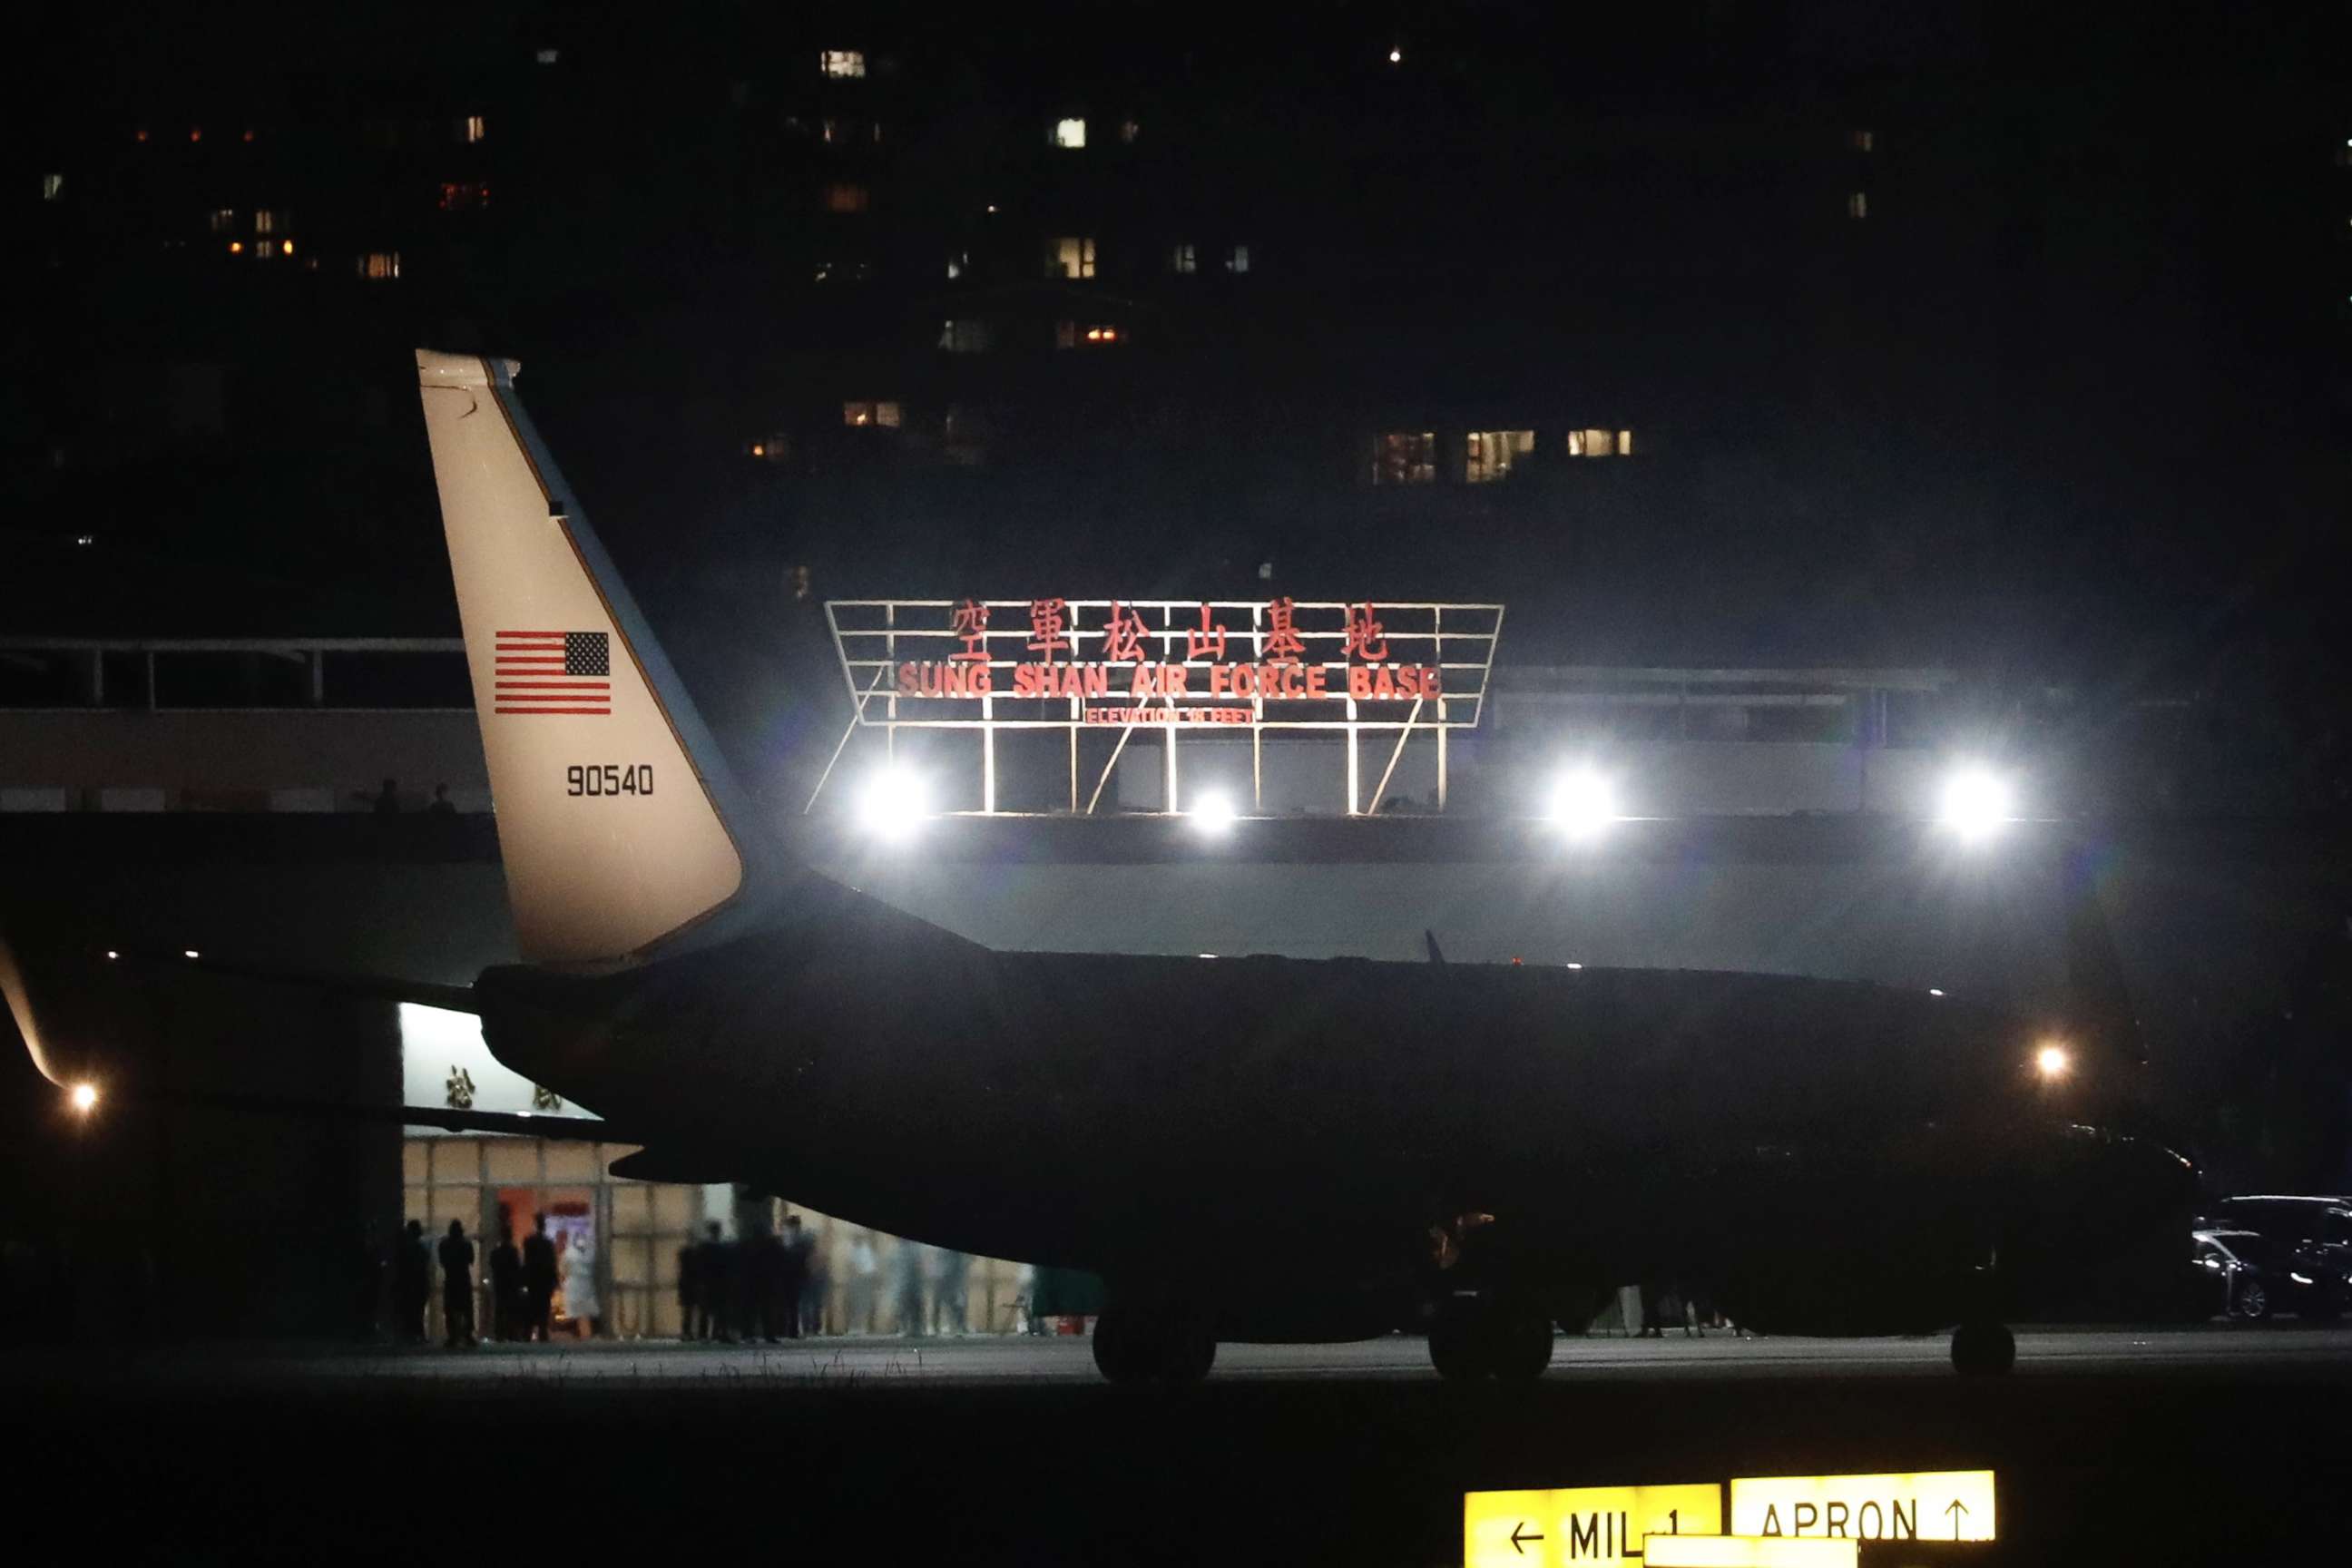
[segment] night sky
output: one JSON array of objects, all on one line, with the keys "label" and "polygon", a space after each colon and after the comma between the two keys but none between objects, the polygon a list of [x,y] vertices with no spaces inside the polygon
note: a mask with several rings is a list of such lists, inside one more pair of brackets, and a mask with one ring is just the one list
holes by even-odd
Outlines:
[{"label": "night sky", "polygon": [[[2352,136],[2342,8],[1692,4],[1662,7],[1495,5],[1286,7],[1277,17],[1159,5],[788,14],[753,5],[582,18],[552,6],[415,7],[374,19],[222,6],[164,20],[102,5],[44,19],[40,165],[66,175],[44,222],[14,349],[5,626],[58,633],[454,631],[406,350],[421,342],[520,358],[523,395],[638,592],[715,709],[772,676],[788,568],[813,564],[819,594],[1249,594],[1507,597],[1518,662],[1957,665],[2000,679],[2279,701],[2284,729],[2332,734],[2352,291]],[[1538,458],[1504,485],[1371,486],[1364,453],[1381,430],[1536,428]],[[205,215],[290,209],[309,274],[227,262]],[[1085,363],[1043,347],[1051,321],[1123,320],[1131,346]],[[1102,271],[1080,284],[1041,278],[1039,247],[1070,231],[1100,237]],[[1589,423],[1636,430],[1640,456],[1614,466],[1566,459],[1559,432]],[[1171,236],[1216,258],[1246,243],[1249,276],[1170,277]],[[845,433],[835,410],[858,396],[901,400],[904,430]],[[941,353],[940,321],[982,316],[999,340],[987,356]],[[396,284],[353,281],[353,258],[381,247],[404,256]],[[1075,112],[1095,127],[1083,154],[1048,149],[1046,128]],[[842,47],[871,60],[861,80],[824,79],[818,51]],[[950,461],[955,420],[986,432],[979,461]],[[749,441],[785,433],[791,462],[748,462]],[[488,185],[480,209],[450,208],[445,182]],[[826,193],[851,183],[871,205],[833,214]]]}]

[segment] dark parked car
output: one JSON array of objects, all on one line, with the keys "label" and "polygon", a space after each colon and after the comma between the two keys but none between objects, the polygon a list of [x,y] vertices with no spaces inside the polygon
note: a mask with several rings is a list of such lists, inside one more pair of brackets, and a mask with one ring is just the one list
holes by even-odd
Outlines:
[{"label": "dark parked car", "polygon": [[2196,1304],[2201,1316],[2224,1315],[2255,1321],[2269,1317],[2278,1302],[2273,1272],[2264,1260],[2272,1249],[2262,1237],[2250,1232],[2227,1230],[2200,1230],[2193,1233]]},{"label": "dark parked car", "polygon": [[2272,1310],[2291,1310],[2305,1318],[2333,1319],[2352,1304],[2352,1206],[2330,1196],[2248,1195],[2221,1199],[2208,1215],[2200,1238],[2200,1258],[2204,1237],[2226,1237],[2220,1245],[2242,1264],[2257,1268]]}]

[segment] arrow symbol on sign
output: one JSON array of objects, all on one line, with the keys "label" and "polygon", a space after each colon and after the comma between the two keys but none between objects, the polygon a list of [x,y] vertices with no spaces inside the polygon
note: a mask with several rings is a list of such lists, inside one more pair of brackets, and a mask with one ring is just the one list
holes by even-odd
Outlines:
[{"label": "arrow symbol on sign", "polygon": [[1523,1541],[1541,1541],[1546,1538],[1540,1533],[1524,1534],[1524,1521],[1517,1521],[1509,1539],[1517,1554],[1525,1555]]},{"label": "arrow symbol on sign", "polygon": [[1954,1517],[1954,1540],[1961,1540],[1962,1520],[1969,1510],[1964,1503],[1956,1499],[1943,1510]]}]

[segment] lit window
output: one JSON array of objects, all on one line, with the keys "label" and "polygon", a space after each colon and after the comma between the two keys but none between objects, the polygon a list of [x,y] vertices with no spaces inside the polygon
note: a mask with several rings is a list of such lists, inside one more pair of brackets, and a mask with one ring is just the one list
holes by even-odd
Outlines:
[{"label": "lit window", "polygon": [[967,275],[971,269],[970,256],[968,250],[950,254],[946,265],[946,277],[951,280],[958,279]]},{"label": "lit window", "polygon": [[557,65],[560,59],[560,50],[554,47],[541,47],[535,53],[536,63],[543,67]]},{"label": "lit window", "polygon": [[1874,151],[1874,133],[1869,129],[1854,129],[1850,133],[1850,144],[1854,150],[1867,153]]},{"label": "lit window", "polygon": [[747,455],[756,460],[772,463],[780,463],[789,460],[792,448],[790,434],[779,432],[753,439],[746,443],[745,449]]},{"label": "lit window", "polygon": [[861,50],[826,50],[821,54],[821,67],[824,77],[840,79],[863,78],[866,73],[866,58]]},{"label": "lit window", "polygon": [[1092,279],[1096,274],[1095,241],[1090,237],[1060,237],[1055,240],[1049,267],[1049,275],[1074,279]]},{"label": "lit window", "polygon": [[836,183],[826,185],[824,195],[824,204],[826,210],[837,214],[850,214],[866,212],[869,206],[870,195],[866,186],[852,183]]},{"label": "lit window", "polygon": [[230,241],[228,247],[229,253],[233,255],[240,255],[244,253],[245,247],[241,241]]},{"label": "lit window", "polygon": [[443,182],[440,187],[439,205],[442,210],[454,212],[486,207],[489,203],[489,191],[486,182],[468,181],[465,182]]},{"label": "lit window", "polygon": [[254,214],[254,229],[257,234],[266,235],[278,232],[291,226],[289,216],[282,211],[268,209],[259,209]]},{"label": "lit window", "polygon": [[60,200],[65,177],[60,174],[49,174],[43,176],[42,186],[43,201],[55,202]]},{"label": "lit window", "polygon": [[952,353],[972,353],[988,352],[993,345],[993,331],[991,323],[978,320],[947,320],[938,341],[938,348]]},{"label": "lit window", "polygon": [[289,239],[279,242],[279,250],[281,255],[291,255],[294,251],[294,242]]},{"label": "lit window", "polygon": [[1087,121],[1082,118],[1062,118],[1055,122],[1052,134],[1052,144],[1057,148],[1071,149],[1084,149],[1087,139]]},{"label": "lit window", "polygon": [[1847,205],[1848,214],[1851,218],[1857,220],[1866,219],[1868,213],[1868,199],[1866,192],[1853,192],[1849,196]]},{"label": "lit window", "polygon": [[1622,430],[1618,433],[1618,455],[1632,455],[1633,449],[1632,437],[1630,430]]},{"label": "lit window", "polygon": [[1171,259],[1171,269],[1178,274],[1186,275],[1197,272],[1197,257],[1195,245],[1180,243],[1173,247]]},{"label": "lit window", "polygon": [[398,252],[374,252],[362,255],[357,259],[357,276],[362,279],[371,280],[397,279],[401,274],[401,259]]},{"label": "lit window", "polygon": [[207,216],[210,231],[217,234],[229,232],[235,228],[236,221],[236,209],[216,209]]},{"label": "lit window", "polygon": [[877,402],[848,402],[844,404],[844,421],[845,426],[856,427],[882,427],[898,428],[901,424],[901,405],[895,401]]},{"label": "lit window", "polygon": [[1433,482],[1436,475],[1434,432],[1391,432],[1380,434],[1373,438],[1371,478],[1375,485],[1399,485]]},{"label": "lit window", "polygon": [[1465,437],[1464,479],[1470,483],[1489,482],[1506,478],[1517,458],[1532,454],[1535,436],[1532,430],[1470,431]]},{"label": "lit window", "polygon": [[458,126],[459,140],[468,144],[478,143],[485,140],[486,132],[484,116],[471,115],[461,120]]},{"label": "lit window", "polygon": [[1122,143],[1130,144],[1136,142],[1139,135],[1140,130],[1139,122],[1135,119],[1130,117],[1123,121],[1119,129],[1119,138]]},{"label": "lit window", "polygon": [[1055,340],[1057,348],[1100,347],[1114,346],[1126,342],[1127,334],[1123,328],[1114,323],[1083,322],[1063,321],[1056,323]]},{"label": "lit window", "polygon": [[1234,274],[1246,274],[1250,269],[1250,258],[1249,247],[1245,245],[1237,245],[1231,247],[1225,258],[1224,265],[1227,271]]},{"label": "lit window", "polygon": [[[1605,429],[1589,428],[1570,431],[1568,436],[1568,448],[1570,456],[1594,458],[1616,455],[1620,449],[1619,434]],[[1630,444],[1630,431],[1623,434]]]}]

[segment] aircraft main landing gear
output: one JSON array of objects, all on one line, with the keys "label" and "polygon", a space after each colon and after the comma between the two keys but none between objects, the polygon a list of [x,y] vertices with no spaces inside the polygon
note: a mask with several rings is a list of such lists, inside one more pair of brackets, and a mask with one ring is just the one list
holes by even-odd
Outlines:
[{"label": "aircraft main landing gear", "polygon": [[1207,1327],[1175,1316],[1130,1308],[1111,1307],[1097,1318],[1092,1338],[1093,1357],[1101,1374],[1114,1384],[1154,1384],[1171,1385],[1198,1383],[1206,1377],[1214,1361],[1217,1345]]},{"label": "aircraft main landing gear", "polygon": [[1456,1295],[1443,1299],[1429,1326],[1428,1340],[1432,1363],[1442,1377],[1453,1382],[1470,1382],[1491,1378],[1505,1384],[1531,1383],[1549,1368],[1553,1348],[1553,1323],[1541,1310],[1522,1303],[1482,1296]]},{"label": "aircraft main landing gear", "polygon": [[2015,1362],[2015,1340],[2011,1331],[2000,1322],[1987,1320],[1964,1321],[1953,1332],[1950,1354],[1955,1370],[1964,1376],[2000,1375],[2010,1373]]}]

